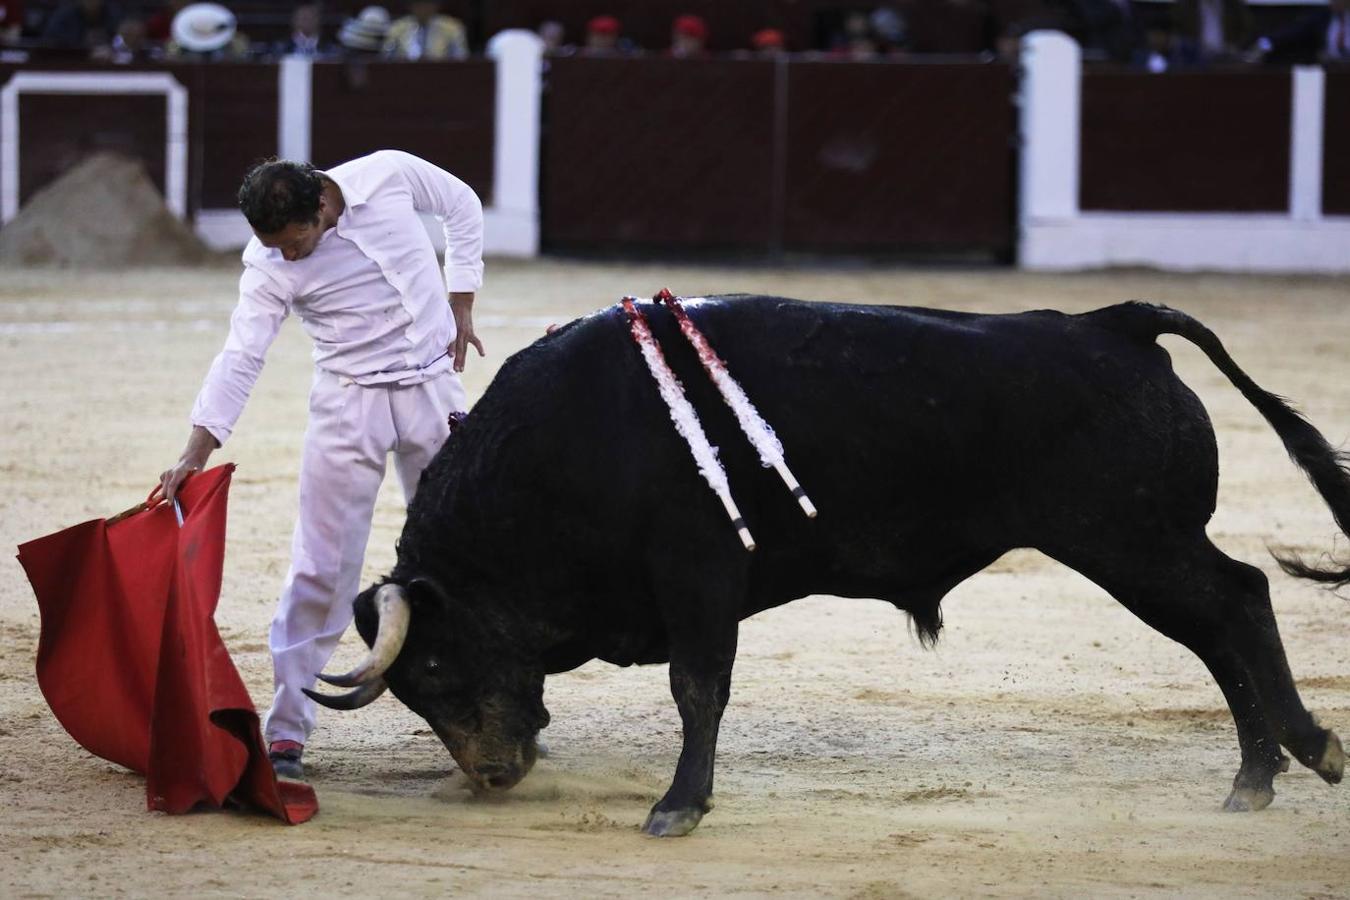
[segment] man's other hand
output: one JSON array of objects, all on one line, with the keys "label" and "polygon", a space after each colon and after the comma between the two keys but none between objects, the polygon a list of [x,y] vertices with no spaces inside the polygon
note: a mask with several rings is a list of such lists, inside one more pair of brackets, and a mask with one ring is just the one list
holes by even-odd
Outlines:
[{"label": "man's other hand", "polygon": [[458,292],[450,294],[450,304],[456,328],[456,336],[454,342],[448,349],[453,354],[453,367],[456,372],[464,372],[468,346],[473,345],[481,357],[485,355],[483,346],[474,331],[472,317],[472,308],[475,296],[473,292]]}]

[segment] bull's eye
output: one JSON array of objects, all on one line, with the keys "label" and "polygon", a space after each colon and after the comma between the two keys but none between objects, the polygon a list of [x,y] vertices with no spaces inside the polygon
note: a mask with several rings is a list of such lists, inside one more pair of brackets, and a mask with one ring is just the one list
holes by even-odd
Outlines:
[{"label": "bull's eye", "polygon": [[440,662],[436,659],[432,658],[427,660],[425,664],[425,671],[427,675],[435,676],[440,674]]}]

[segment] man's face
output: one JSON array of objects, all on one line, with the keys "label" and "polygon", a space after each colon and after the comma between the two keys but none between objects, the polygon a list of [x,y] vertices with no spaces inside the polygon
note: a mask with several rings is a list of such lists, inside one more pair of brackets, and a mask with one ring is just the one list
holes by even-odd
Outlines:
[{"label": "man's face", "polygon": [[677,32],[672,35],[672,54],[678,56],[691,56],[701,54],[704,50],[704,42],[702,38],[696,36]]},{"label": "man's face", "polygon": [[261,243],[266,247],[279,250],[286,261],[291,262],[306,258],[313,252],[324,232],[321,222],[321,217],[317,217],[314,223],[290,223],[281,230],[270,234],[255,233]]},{"label": "man's face", "polygon": [[134,51],[142,49],[145,43],[146,34],[145,25],[141,20],[129,18],[123,20],[118,29],[118,34],[126,49]]},{"label": "man's face", "polygon": [[600,31],[602,32],[590,31],[587,36],[587,48],[591,50],[602,51],[611,51],[617,48],[618,37],[615,33]]},{"label": "man's face", "polygon": [[428,22],[440,12],[440,4],[439,0],[419,0],[410,4],[410,13],[418,22],[424,24]]},{"label": "man's face", "polygon": [[318,6],[306,4],[296,8],[292,18],[292,26],[294,31],[308,37],[312,37],[318,35],[320,28],[320,16]]}]

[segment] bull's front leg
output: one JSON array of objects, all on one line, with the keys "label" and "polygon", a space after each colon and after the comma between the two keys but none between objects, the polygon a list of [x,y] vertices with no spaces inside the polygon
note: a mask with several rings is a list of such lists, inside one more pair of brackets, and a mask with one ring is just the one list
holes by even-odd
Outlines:
[{"label": "bull's front leg", "polygon": [[730,681],[736,646],[736,626],[732,624],[729,635],[719,640],[707,641],[697,650],[672,646],[670,669],[671,690],[681,717],[683,729],[683,745],[672,784],[666,794],[652,809],[643,827],[645,833],[655,836],[683,836],[692,831],[711,807],[715,751],[721,716],[729,698]]}]

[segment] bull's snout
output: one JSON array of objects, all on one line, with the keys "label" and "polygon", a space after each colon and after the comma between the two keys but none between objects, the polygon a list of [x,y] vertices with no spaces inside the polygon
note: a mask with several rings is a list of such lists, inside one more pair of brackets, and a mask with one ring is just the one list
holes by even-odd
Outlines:
[{"label": "bull's snout", "polygon": [[482,786],[491,790],[503,791],[511,788],[521,781],[528,770],[526,766],[514,764],[482,763],[474,768],[473,777]]},{"label": "bull's snout", "polygon": [[506,791],[520,782],[531,770],[537,758],[537,749],[534,741],[530,741],[514,751],[491,758],[480,758],[467,766],[461,765],[465,772],[480,789],[492,792]]},{"label": "bull's snout", "polygon": [[530,772],[538,757],[538,749],[534,736],[521,742],[501,740],[491,736],[485,740],[481,735],[465,733],[454,728],[431,722],[433,728],[461,770],[472,782],[476,789],[494,792],[505,791],[515,786]]}]

